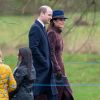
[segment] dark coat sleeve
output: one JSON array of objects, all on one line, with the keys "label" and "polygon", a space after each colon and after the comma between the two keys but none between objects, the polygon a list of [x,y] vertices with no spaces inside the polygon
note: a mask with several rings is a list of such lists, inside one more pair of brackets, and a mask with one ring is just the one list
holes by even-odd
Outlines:
[{"label": "dark coat sleeve", "polygon": [[27,74],[27,70],[23,68],[24,69],[19,69],[14,73],[14,77],[17,83],[17,87],[19,87],[22,82],[24,78]]},{"label": "dark coat sleeve", "polygon": [[39,49],[40,42],[41,38],[41,31],[38,27],[33,25],[30,30],[29,35],[29,46],[32,52],[33,57],[41,63],[46,63],[46,60],[41,53]]},{"label": "dark coat sleeve", "polygon": [[32,64],[32,68],[30,72],[30,80],[36,80],[36,72],[34,66]]}]

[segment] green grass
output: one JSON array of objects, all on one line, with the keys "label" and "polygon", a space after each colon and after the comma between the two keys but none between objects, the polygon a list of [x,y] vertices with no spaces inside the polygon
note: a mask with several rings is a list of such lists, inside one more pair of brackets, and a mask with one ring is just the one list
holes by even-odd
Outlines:
[{"label": "green grass", "polygon": [[74,86],[72,87],[73,89],[75,100],[100,100],[100,95],[99,94],[100,90],[100,86]]},{"label": "green grass", "polygon": [[[90,54],[74,54],[72,55],[64,53],[66,54],[63,55],[65,68],[66,74],[68,78],[71,85],[72,91],[73,89],[73,94],[75,98],[75,100],[100,100],[100,93],[99,95],[100,89],[100,78],[99,80],[100,72],[100,55],[92,54],[94,55]],[[17,61],[17,57],[14,55],[9,55],[4,57],[5,63],[11,66],[12,70],[13,70],[16,65]]]},{"label": "green grass", "polygon": [[4,37],[2,38],[0,38],[0,43],[3,47],[3,45],[9,46],[9,44],[13,46],[19,45],[20,43],[23,44],[27,44],[27,40],[28,42],[27,38],[29,29],[33,22],[34,17],[30,16],[0,16],[0,25],[1,23],[0,32],[0,37]]},{"label": "green grass", "polygon": [[15,67],[16,67],[17,63],[17,56],[13,55],[8,55],[4,57],[4,63],[10,66],[13,71]]},{"label": "green grass", "polygon": [[[100,27],[100,20],[99,15],[100,13],[98,12],[97,12],[95,20],[95,25],[96,26],[92,27],[93,19],[93,13],[88,13],[87,17],[85,16],[83,16],[83,20],[84,20],[91,25],[87,26],[74,26],[74,28],[70,31],[68,35],[66,34],[68,33],[66,33],[72,24],[74,24],[75,20],[79,18],[80,13],[70,14],[70,13],[66,15],[70,18],[67,21],[66,19],[65,26],[63,33],[64,34],[65,34],[63,38],[64,38],[65,49],[65,51],[67,46],[68,50],[73,51],[77,51],[85,42],[88,39],[88,43],[86,43],[86,47],[84,48],[88,49],[92,48],[91,50],[94,52],[99,52],[100,50],[100,45],[99,47],[100,42],[99,38],[100,36],[99,32],[100,30],[99,25]],[[21,45],[27,45],[28,43],[28,34],[30,27],[34,21],[36,16],[0,16],[0,26],[1,24],[0,31],[0,37],[4,37],[2,38],[0,38],[0,46],[3,47],[7,46],[9,47],[13,46],[14,47],[19,47]],[[91,33],[90,38],[89,36],[89,40],[88,37],[90,33]],[[92,30],[93,28],[92,33],[91,32],[91,28]],[[95,47],[95,51],[94,49]]]},{"label": "green grass", "polygon": [[100,90],[100,81],[99,77],[100,73],[100,55],[88,54],[75,54],[71,55],[69,54],[65,54],[63,55],[65,68],[66,69],[66,73],[71,84],[72,84],[71,88],[72,86],[74,96],[75,98],[75,100],[99,100],[100,98],[99,92]]}]

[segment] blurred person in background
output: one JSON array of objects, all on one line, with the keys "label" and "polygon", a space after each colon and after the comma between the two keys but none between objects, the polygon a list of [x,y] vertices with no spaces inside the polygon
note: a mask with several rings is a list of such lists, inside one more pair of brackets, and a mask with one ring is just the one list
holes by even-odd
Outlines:
[{"label": "blurred person in background", "polygon": [[2,53],[0,49],[0,100],[9,100],[9,95],[8,94],[16,89],[16,82],[13,76],[13,74],[10,67],[7,65],[3,63]]},{"label": "blurred person in background", "polygon": [[36,78],[36,74],[35,69],[33,65],[33,63],[31,51],[29,48],[25,47],[24,48],[20,48],[19,50],[18,57],[18,61],[17,66],[14,71],[14,77],[17,83],[17,87],[16,90],[10,93],[10,100],[34,100],[33,93],[33,89],[32,91],[33,87],[33,84]]}]

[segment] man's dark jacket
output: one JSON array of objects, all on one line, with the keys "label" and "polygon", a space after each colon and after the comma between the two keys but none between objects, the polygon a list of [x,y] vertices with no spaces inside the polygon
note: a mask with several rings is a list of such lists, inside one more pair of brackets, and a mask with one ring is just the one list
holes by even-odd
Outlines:
[{"label": "man's dark jacket", "polygon": [[29,46],[32,52],[33,60],[33,64],[35,68],[36,72],[36,81],[34,85],[34,95],[49,94],[53,95],[57,94],[57,92],[55,84],[55,80],[54,78],[52,66],[50,58],[50,51],[49,44],[47,36],[47,34],[41,23],[37,20],[36,20],[34,24],[32,26],[29,32]]}]

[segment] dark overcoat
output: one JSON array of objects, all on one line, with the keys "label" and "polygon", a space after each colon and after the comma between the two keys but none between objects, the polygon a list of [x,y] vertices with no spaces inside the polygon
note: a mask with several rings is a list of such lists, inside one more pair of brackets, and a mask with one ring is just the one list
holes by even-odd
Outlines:
[{"label": "dark overcoat", "polygon": [[35,97],[37,95],[45,94],[49,94],[53,95],[57,94],[57,91],[55,86],[50,86],[53,84],[55,84],[54,76],[53,75],[52,66],[50,58],[50,53],[49,44],[47,36],[47,34],[41,23],[37,20],[36,20],[34,24],[32,26],[29,32],[29,46],[32,52],[33,62],[34,60],[33,64],[35,68],[36,72],[36,81],[34,85],[34,93]]},{"label": "dark overcoat", "polygon": [[[53,63],[53,67],[55,71],[56,72],[60,67],[60,69],[62,73],[62,79],[60,80],[56,80],[57,85],[58,85],[60,86],[57,86],[58,92],[58,97],[59,99],[57,100],[63,100],[61,99],[66,100],[74,100],[72,93],[72,91],[69,84],[68,79],[65,75],[65,73],[64,64],[62,59],[63,45],[63,41],[61,33],[61,29],[60,29],[56,27],[51,27],[53,28],[49,29],[48,33],[48,37],[50,45],[51,51],[51,58]],[[67,86],[64,86],[65,85]]]},{"label": "dark overcoat", "polygon": [[17,67],[14,73],[14,77],[17,83],[17,87],[16,90],[10,93],[10,100],[34,100],[32,88],[33,88],[33,83],[36,78],[36,75],[34,67],[32,65],[32,68],[30,72],[31,77],[30,78],[29,80],[28,76],[29,78],[27,68],[24,64],[23,66]]}]

